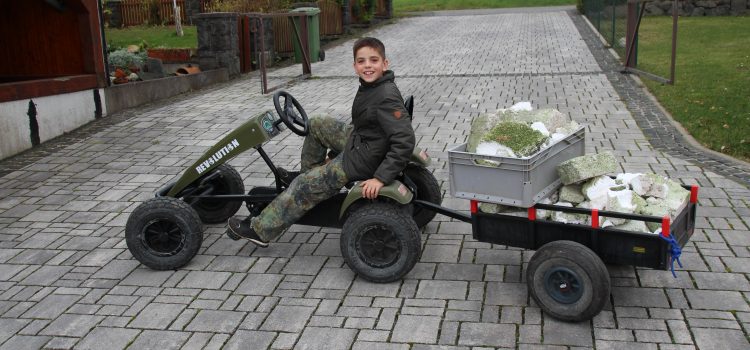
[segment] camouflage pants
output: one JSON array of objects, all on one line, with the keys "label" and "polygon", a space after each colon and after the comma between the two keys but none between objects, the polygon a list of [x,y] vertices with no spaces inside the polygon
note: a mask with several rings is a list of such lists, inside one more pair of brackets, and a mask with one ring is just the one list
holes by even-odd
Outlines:
[{"label": "camouflage pants", "polygon": [[288,188],[273,200],[258,216],[251,219],[251,226],[262,239],[269,241],[274,239],[281,235],[283,231],[295,223],[308,211],[321,202],[335,195],[349,181],[343,169],[341,156],[335,158],[329,163],[325,163],[326,152],[330,149],[340,154],[351,131],[351,126],[330,117],[310,118],[310,132],[303,144],[301,159],[301,169],[303,173],[294,179]]}]

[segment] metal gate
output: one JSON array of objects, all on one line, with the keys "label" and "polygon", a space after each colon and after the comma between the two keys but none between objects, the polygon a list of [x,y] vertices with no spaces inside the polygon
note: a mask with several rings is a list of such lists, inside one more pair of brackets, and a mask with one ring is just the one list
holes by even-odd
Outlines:
[{"label": "metal gate", "polygon": [[673,19],[672,44],[670,70],[670,77],[666,78],[637,68],[638,58],[638,32],[643,16],[646,3],[654,0],[582,0],[584,14],[602,36],[623,60],[624,72],[634,73],[668,84],[674,84],[676,52],[678,1],[672,1],[672,15]]}]

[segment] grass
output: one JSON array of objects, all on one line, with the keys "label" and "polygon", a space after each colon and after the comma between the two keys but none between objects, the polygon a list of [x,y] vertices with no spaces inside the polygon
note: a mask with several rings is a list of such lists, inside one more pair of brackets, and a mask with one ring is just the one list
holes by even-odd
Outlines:
[{"label": "grass", "polygon": [[394,12],[398,15],[402,15],[406,12],[471,9],[494,8],[528,7],[543,6],[575,5],[575,0],[430,0],[426,1],[422,0],[393,0],[393,4]]},{"label": "grass", "polygon": [[[664,85],[646,78],[642,79],[648,88],[677,121],[699,142],[711,149],[750,162],[750,49],[750,17],[680,17],[678,24],[678,43],[675,85]],[[641,24],[638,52],[638,65],[640,69],[668,77],[671,47],[671,17],[646,17]]]},{"label": "grass", "polygon": [[135,26],[121,29],[115,29],[109,28],[105,29],[105,36],[110,49],[123,48],[129,45],[144,45],[148,48],[155,48],[159,47],[170,48],[197,48],[197,32],[195,26],[183,26],[183,30],[184,36],[180,37],[176,35],[176,31],[174,26]]}]

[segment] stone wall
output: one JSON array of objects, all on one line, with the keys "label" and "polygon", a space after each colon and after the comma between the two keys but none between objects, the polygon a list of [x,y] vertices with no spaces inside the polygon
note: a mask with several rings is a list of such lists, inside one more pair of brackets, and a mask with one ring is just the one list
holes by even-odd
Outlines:
[{"label": "stone wall", "polygon": [[[711,16],[744,15],[750,12],[750,0],[685,0],[683,1],[678,1],[678,12],[680,16]],[[673,1],[653,1],[645,4],[645,15],[671,15]]]},{"label": "stone wall", "polygon": [[197,58],[199,64],[202,70],[222,68],[227,68],[230,77],[234,77],[240,75],[239,40],[238,23],[239,19],[239,15],[235,13],[208,13],[193,16],[193,22],[197,28],[198,41]]}]

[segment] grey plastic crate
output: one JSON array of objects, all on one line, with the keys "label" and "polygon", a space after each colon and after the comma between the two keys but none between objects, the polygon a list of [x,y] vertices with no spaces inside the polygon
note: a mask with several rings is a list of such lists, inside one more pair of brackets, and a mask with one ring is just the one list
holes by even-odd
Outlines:
[{"label": "grey plastic crate", "polygon": [[[557,165],[569,159],[584,155],[585,149],[585,128],[582,126],[569,136],[525,159],[481,155],[466,152],[466,143],[448,151],[449,159],[450,184],[451,194],[455,197],[502,204],[512,206],[528,208],[549,195],[562,185],[556,170]],[[497,162],[499,166],[490,166],[477,164],[476,160],[482,159]]]}]

